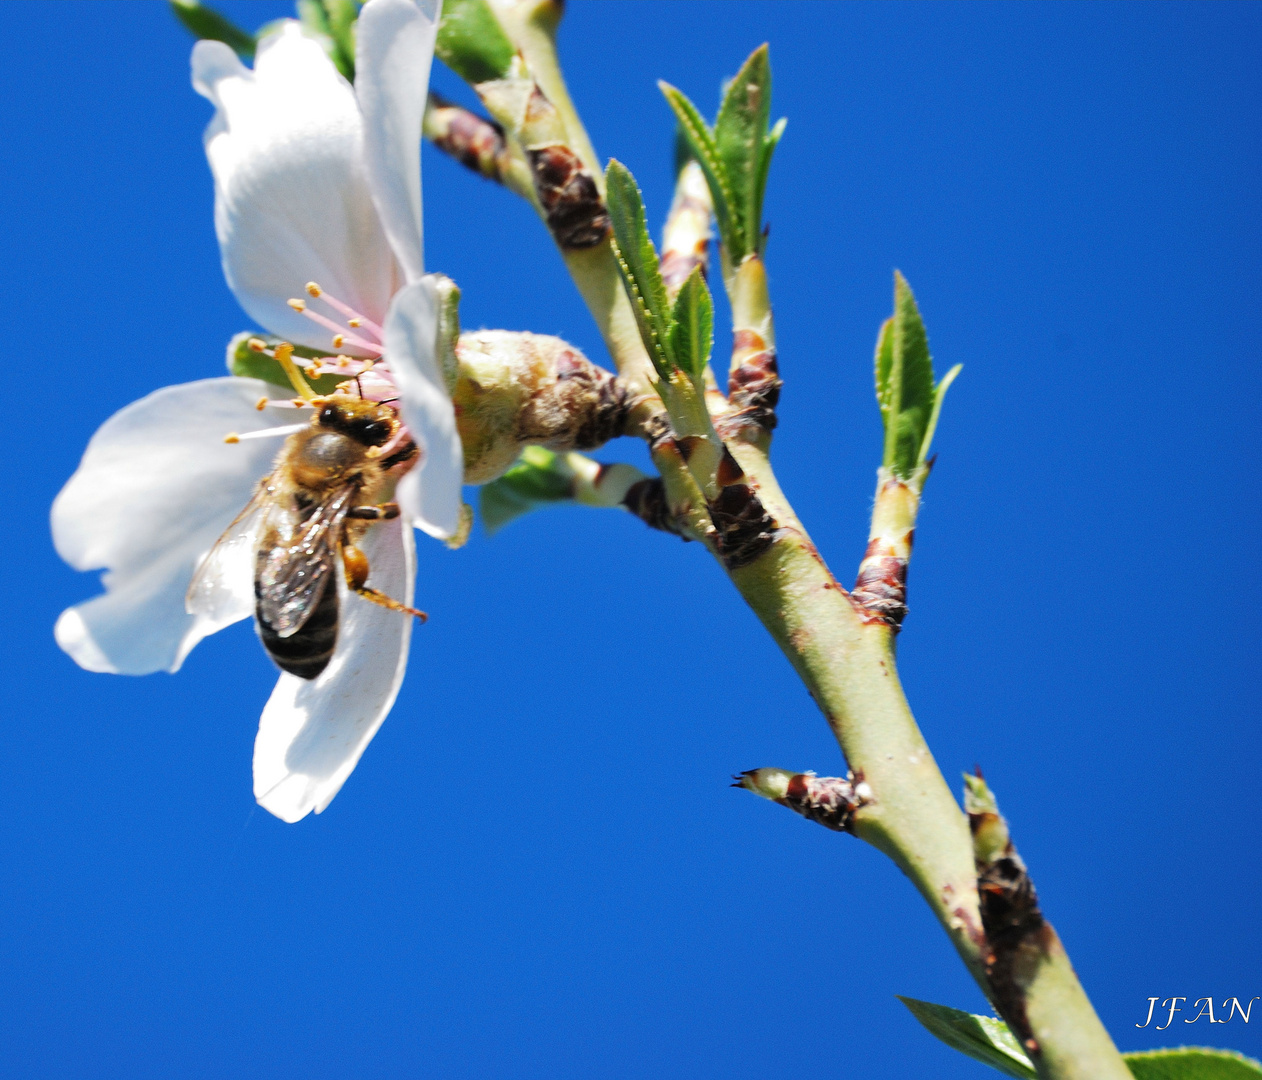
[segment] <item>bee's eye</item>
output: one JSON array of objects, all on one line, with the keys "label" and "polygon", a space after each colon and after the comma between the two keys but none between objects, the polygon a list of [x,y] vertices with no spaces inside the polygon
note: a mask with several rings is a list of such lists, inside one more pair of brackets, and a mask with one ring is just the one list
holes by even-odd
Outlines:
[{"label": "bee's eye", "polygon": [[346,418],[342,410],[337,406],[330,404],[326,404],[321,409],[319,415],[319,420],[322,425],[337,428],[345,425]]},{"label": "bee's eye", "polygon": [[347,430],[354,438],[368,446],[376,446],[384,444],[389,438],[391,433],[391,426],[386,420],[378,419],[364,419],[353,422]]}]

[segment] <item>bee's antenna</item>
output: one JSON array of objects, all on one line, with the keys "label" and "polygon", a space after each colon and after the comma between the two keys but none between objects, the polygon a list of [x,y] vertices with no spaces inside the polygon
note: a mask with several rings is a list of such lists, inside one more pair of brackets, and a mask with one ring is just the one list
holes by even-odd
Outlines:
[{"label": "bee's antenna", "polygon": [[400,400],[397,396],[396,398],[384,399],[378,402],[378,404],[389,404]]},{"label": "bee's antenna", "polygon": [[353,377],[360,395],[362,401],[364,396],[361,383],[360,382],[360,376],[361,375],[357,374]]}]

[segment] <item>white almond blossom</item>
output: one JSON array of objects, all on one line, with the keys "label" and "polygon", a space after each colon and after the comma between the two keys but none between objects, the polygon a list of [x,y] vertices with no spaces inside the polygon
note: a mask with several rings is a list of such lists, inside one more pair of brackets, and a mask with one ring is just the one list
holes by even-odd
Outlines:
[{"label": "white almond blossom", "polygon": [[[402,518],[376,523],[363,538],[373,586],[407,605],[412,603],[414,568],[412,525],[440,538],[458,529],[463,462],[452,405],[436,355],[438,296],[423,268],[419,140],[439,10],[439,0],[369,0],[358,19],[356,84],[352,87],[296,21],[261,41],[252,71],[222,42],[198,41],[192,56],[193,86],[217,108],[204,140],[215,183],[215,221],[227,282],[247,313],[278,338],[332,354],[308,371],[359,374],[364,395],[395,404],[421,456],[396,487]],[[283,436],[308,417],[259,380],[226,376],[164,388],[118,412],[94,435],[78,470],[53,504],[52,530],[60,556],[79,570],[103,569],[104,594],[63,612],[54,631],[61,647],[84,669],[125,674],[176,671],[198,640],[253,613],[253,554],[244,548],[220,585],[226,595],[196,616],[185,611],[185,594],[196,567],[271,469]],[[254,752],[254,792],[260,804],[287,822],[324,809],[341,787],[394,702],[406,666],[412,619],[350,595],[344,597],[337,649],[328,667],[313,681],[282,673],[262,715]]]}]

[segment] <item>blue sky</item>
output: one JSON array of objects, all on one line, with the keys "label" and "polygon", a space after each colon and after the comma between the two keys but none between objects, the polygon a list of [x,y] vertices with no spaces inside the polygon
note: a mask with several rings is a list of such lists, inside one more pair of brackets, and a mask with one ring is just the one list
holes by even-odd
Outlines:
[{"label": "blue sky", "polygon": [[[224,343],[249,324],[221,280],[200,134],[210,109],[187,85],[188,38],[160,3],[3,5],[3,286],[10,301],[10,553],[2,567],[6,766],[0,792],[0,1034],[8,1075],[28,1077],[707,1077],[809,1066],[873,1079],[988,1075],[921,1032],[894,993],[980,1009],[984,1003],[908,882],[877,852],[726,786],[730,772],[767,764],[836,773],[837,746],[789,667],[708,556],[612,511],[542,511],[458,552],[422,544],[417,602],[433,616],[414,636],[410,675],[392,715],[327,813],[289,826],[252,807],[250,746],[275,673],[245,624],[201,644],[178,676],[112,677],[78,671],[51,641],[56,613],[98,589],[52,553],[46,510],[97,424],[154,387],[221,373]],[[670,200],[671,119],[653,84],[666,77],[712,111],[721,82],[760,41],[771,41],[776,114],[790,117],[769,183],[769,260],[784,388],[774,456],[780,480],[839,578],[850,580],[862,551],[881,434],[869,366],[897,266],[915,287],[939,370],[963,362],[934,444],[940,455],[920,523],[899,667],[919,720],[948,780],[981,763],[1089,993],[1123,1049],[1207,1042],[1262,1055],[1262,1023],[1137,1030],[1151,996],[1260,996],[1259,737],[1259,195],[1259,4],[575,3],[561,29],[567,76],[599,151],[631,166],[658,221]],[[464,325],[558,333],[608,361],[544,231],[524,205],[425,150],[427,262],[462,285]],[[291,9],[262,0],[223,5],[251,28]],[[644,461],[631,444],[600,456]],[[447,71],[436,86],[469,100]]]}]

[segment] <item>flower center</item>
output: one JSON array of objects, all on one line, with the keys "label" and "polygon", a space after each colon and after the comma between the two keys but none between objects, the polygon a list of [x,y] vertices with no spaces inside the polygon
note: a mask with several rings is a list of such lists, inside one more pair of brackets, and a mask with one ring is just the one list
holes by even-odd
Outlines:
[{"label": "flower center", "polygon": [[328,355],[298,356],[291,345],[283,342],[271,348],[262,339],[254,338],[248,342],[250,348],[279,362],[299,396],[293,399],[271,400],[261,398],[257,408],[261,410],[269,405],[302,408],[316,395],[305,380],[328,376],[340,377],[348,382],[338,390],[369,400],[389,401],[397,397],[398,392],[387,362],[382,359],[384,351],[382,327],[338,298],[329,294],[315,281],[304,286],[308,296],[317,299],[343,318],[343,323],[310,308],[305,299],[291,299],[287,301],[293,309],[319,325],[333,331],[331,345],[334,350],[349,348],[369,355],[350,355],[340,352]]},{"label": "flower center", "polygon": [[[384,358],[384,332],[381,326],[324,290],[314,281],[304,287],[309,297],[320,301],[343,318],[345,325],[320,312],[312,310],[305,299],[288,299],[290,307],[333,333],[331,343],[335,351],[347,347],[368,356],[355,356],[342,353],[302,357],[294,354],[294,346],[287,342],[281,342],[272,347],[260,338],[252,338],[248,343],[251,350],[276,359],[299,396],[289,399],[260,398],[256,404],[258,411],[273,407],[301,409],[323,402],[306,380],[331,375],[344,379],[335,392],[384,403],[395,402],[400,394]],[[226,442],[234,443],[249,439],[286,436],[305,428],[306,423],[259,430],[241,434],[233,432],[224,437]],[[386,456],[408,442],[411,437],[406,427],[401,424],[395,435],[379,453]]]}]

